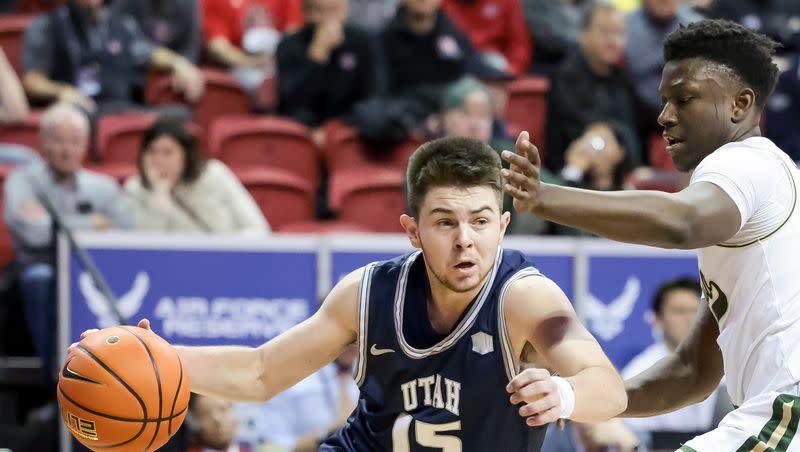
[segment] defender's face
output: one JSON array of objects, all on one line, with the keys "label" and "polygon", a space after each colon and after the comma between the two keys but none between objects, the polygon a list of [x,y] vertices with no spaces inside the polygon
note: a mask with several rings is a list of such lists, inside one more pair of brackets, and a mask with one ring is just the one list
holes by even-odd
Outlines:
[{"label": "defender's face", "polygon": [[493,189],[487,186],[474,186],[472,187],[435,187],[430,189],[423,200],[417,221],[406,227],[414,246],[422,249],[429,277],[432,285],[438,283],[455,292],[462,293],[471,291],[481,286],[492,269],[498,249],[510,217],[510,213],[502,213],[497,196]]},{"label": "defender's face", "polygon": [[691,171],[709,154],[730,140],[733,135],[732,109],[735,99],[730,93],[728,82],[704,60],[693,58],[668,62],[663,69],[662,79],[659,89],[663,105],[662,111],[658,118],[658,122],[664,129],[663,135],[668,144],[667,149],[678,169],[682,171]]}]

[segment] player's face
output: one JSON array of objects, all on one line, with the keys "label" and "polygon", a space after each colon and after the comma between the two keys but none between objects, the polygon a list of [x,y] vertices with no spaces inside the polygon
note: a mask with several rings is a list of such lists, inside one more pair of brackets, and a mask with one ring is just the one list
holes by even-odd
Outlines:
[{"label": "player's face", "polygon": [[659,89],[664,106],[657,120],[664,129],[664,136],[668,143],[667,150],[679,171],[691,171],[708,155],[722,145],[731,141],[735,135],[735,124],[732,120],[732,108],[734,104],[726,78],[703,60],[695,58],[668,62],[663,69],[662,80]]},{"label": "player's face", "polygon": [[481,286],[493,266],[498,248],[509,220],[509,213],[502,213],[495,191],[488,186],[474,186],[472,187],[435,187],[430,189],[423,200],[417,221],[404,216],[403,224],[414,246],[422,249],[428,273],[432,285],[439,284],[455,292],[462,293],[469,292]]},{"label": "player's face", "polygon": [[665,298],[662,307],[662,311],[658,318],[659,324],[666,342],[675,346],[685,340],[688,336],[697,314],[697,311],[701,303],[699,296],[693,291],[685,289],[676,289],[669,292]]}]

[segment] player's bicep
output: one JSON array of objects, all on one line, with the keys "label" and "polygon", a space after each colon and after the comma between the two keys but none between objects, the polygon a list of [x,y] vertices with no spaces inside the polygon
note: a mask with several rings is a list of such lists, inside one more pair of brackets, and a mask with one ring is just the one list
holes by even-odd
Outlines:
[{"label": "player's bicep", "polygon": [[726,241],[735,235],[741,227],[742,221],[742,215],[740,209],[731,197],[719,186],[710,182],[699,182],[691,185],[675,195],[676,200],[684,206],[684,219],[687,230],[687,248],[702,248]]},{"label": "player's bicep", "polygon": [[356,340],[358,315],[358,293],[363,269],[352,273],[339,282],[326,298],[319,310],[308,319],[295,326],[259,348],[263,372],[262,376],[270,393],[275,394],[288,388],[335,359],[341,354],[345,347]]},{"label": "player's bicep", "polygon": [[507,295],[505,316],[510,326],[509,330],[511,334],[523,335],[526,341],[532,345],[536,352],[547,364],[550,368],[565,376],[574,375],[587,368],[597,366],[614,368],[595,339],[581,323],[568,299],[561,289],[549,279],[541,277],[528,277],[517,281],[510,289]]}]

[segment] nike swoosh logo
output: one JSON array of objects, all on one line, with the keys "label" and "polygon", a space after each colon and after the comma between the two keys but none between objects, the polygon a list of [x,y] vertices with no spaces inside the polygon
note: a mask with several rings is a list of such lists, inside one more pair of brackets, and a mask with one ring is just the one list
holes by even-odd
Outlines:
[{"label": "nike swoosh logo", "polygon": [[374,356],[379,356],[384,354],[393,353],[394,353],[394,350],[390,349],[378,349],[374,343],[370,349],[370,354]]},{"label": "nike swoosh logo", "polygon": [[61,373],[62,377],[66,379],[70,379],[82,381],[100,385],[101,383],[79,374],[73,371],[68,367],[71,361],[68,361],[64,366]]}]

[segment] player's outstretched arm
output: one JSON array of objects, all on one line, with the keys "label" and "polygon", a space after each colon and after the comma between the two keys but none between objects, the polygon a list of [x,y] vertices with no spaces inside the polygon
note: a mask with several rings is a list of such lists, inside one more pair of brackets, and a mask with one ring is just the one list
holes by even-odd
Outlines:
[{"label": "player's outstretched arm", "polygon": [[719,334],[718,325],[711,312],[710,307],[701,307],[690,334],[677,350],[661,360],[645,371],[625,382],[628,398],[628,406],[622,417],[648,417],[673,411],[704,400],[717,388],[724,373],[722,355],[716,341]]},{"label": "player's outstretched arm", "polygon": [[656,191],[628,191],[606,192],[579,189],[542,183],[539,178],[541,164],[537,148],[530,143],[527,132],[522,132],[516,142],[516,153],[504,151],[502,157],[512,165],[510,169],[503,172],[509,182],[504,189],[514,198],[515,211],[531,213],[546,220],[583,230],[617,241],[667,248],[694,249],[713,245],[725,241],[738,232],[740,225],[740,212],[733,200],[720,188],[713,184],[705,182],[691,185],[679,193],[668,193]]},{"label": "player's outstretched arm", "polygon": [[545,277],[535,276],[523,278],[513,283],[505,298],[504,313],[508,326],[508,333],[515,351],[523,350],[525,343],[530,343],[548,366],[558,372],[563,379],[551,377],[549,371],[542,369],[526,369],[514,378],[509,385],[512,404],[525,403],[520,409],[520,415],[527,418],[528,425],[543,425],[561,418],[567,418],[581,422],[596,422],[611,419],[623,411],[627,401],[622,379],[595,339],[579,321],[567,297],[555,283]]},{"label": "player's outstretched arm", "polygon": [[265,401],[288,388],[335,359],[345,347],[356,340],[358,312],[358,290],[363,270],[357,270],[346,277],[335,286],[320,308],[313,316],[257,348],[241,347],[176,347],[189,376],[192,392],[230,400],[245,401]]}]

